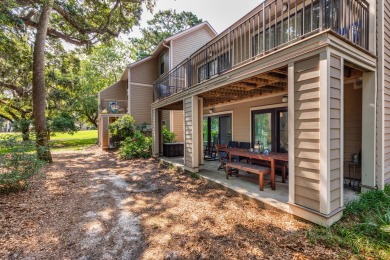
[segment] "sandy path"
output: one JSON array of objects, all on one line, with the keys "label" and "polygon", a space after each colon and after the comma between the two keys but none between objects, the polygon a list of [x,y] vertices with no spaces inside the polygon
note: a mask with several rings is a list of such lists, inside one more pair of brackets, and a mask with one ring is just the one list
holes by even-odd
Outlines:
[{"label": "sandy path", "polygon": [[349,253],[339,248],[326,248],[321,245],[312,245],[305,236],[305,232],[311,225],[291,218],[291,216],[270,210],[263,210],[253,203],[179,173],[159,167],[154,160],[117,161],[112,153],[103,152],[95,147],[82,152],[71,154],[62,153],[54,155],[55,163],[45,167],[46,178],[35,179],[28,190],[14,194],[0,196],[0,259],[165,259],[334,259],[340,257],[350,257]]}]

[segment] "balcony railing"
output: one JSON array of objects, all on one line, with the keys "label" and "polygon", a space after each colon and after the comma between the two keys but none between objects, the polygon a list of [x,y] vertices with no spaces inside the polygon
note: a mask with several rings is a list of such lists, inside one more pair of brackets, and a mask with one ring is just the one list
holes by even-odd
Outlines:
[{"label": "balcony railing", "polygon": [[123,114],[127,113],[128,109],[128,101],[126,100],[117,100],[111,99],[113,100],[104,99],[106,100],[102,100],[99,105],[99,110],[101,114]]},{"label": "balcony railing", "polygon": [[252,16],[243,22],[226,30],[197,51],[184,61],[154,83],[155,99],[160,99],[182,91],[212,77],[250,61],[256,57],[271,53],[283,47],[298,41],[305,37],[330,29],[337,33],[350,42],[367,50],[368,46],[369,14],[369,4],[364,0],[271,0],[264,2]]}]

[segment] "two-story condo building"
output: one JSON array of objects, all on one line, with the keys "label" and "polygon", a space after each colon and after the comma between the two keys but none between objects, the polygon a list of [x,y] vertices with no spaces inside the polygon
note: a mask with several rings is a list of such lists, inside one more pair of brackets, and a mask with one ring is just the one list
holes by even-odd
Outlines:
[{"label": "two-story condo building", "polygon": [[[272,153],[288,153],[288,185],[276,184],[276,191],[267,186],[258,195],[282,210],[311,221],[327,226],[341,218],[345,200],[345,185],[356,184],[363,190],[382,189],[390,178],[390,4],[383,0],[266,0],[224,31],[187,56],[181,56],[181,63],[175,63],[171,70],[155,77],[146,84],[153,84],[154,98],[151,107],[151,117],[154,157],[160,157],[162,150],[161,127],[168,111],[173,114],[181,112],[180,120],[183,127],[184,155],[180,162],[186,170],[210,177],[205,155],[215,143],[249,143],[252,148],[257,140]],[[133,76],[131,64],[123,78],[132,88]],[[128,106],[132,103],[131,93],[128,89]],[[158,68],[158,56],[154,56],[155,63]],[[131,114],[136,110],[132,107],[128,110]]]},{"label": "two-story condo building", "polygon": [[[181,32],[166,39],[159,44],[150,56],[128,65],[119,81],[103,90],[99,94],[99,142],[102,148],[110,148],[110,137],[107,128],[110,123],[114,122],[117,118],[127,114],[132,115],[138,125],[144,124],[150,127],[151,123],[151,105],[154,100],[153,95],[153,83],[160,77],[165,75],[190,55],[209,41],[216,36],[216,31],[206,22],[203,23]],[[176,139],[179,143],[183,141],[183,115],[182,111],[176,110],[165,110],[162,114],[162,122],[170,130],[176,134]]]}]

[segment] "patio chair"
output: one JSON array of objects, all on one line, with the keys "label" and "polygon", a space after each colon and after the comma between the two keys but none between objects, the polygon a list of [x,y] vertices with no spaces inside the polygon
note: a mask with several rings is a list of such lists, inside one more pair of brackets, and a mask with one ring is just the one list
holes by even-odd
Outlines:
[{"label": "patio chair", "polygon": [[228,147],[231,148],[237,148],[239,143],[236,141],[229,141]]},{"label": "patio chair", "polygon": [[250,149],[250,142],[240,142],[238,148],[246,149]]},{"label": "patio chair", "polygon": [[[227,161],[229,160],[227,152],[223,151],[220,151],[220,149],[228,148],[229,147],[225,144],[216,144],[215,147],[217,156],[220,163],[218,170],[225,170]],[[238,171],[239,170],[235,169],[231,169],[229,174],[236,173],[237,175]],[[235,156],[231,158],[234,161],[238,161],[238,157],[236,156]]]},{"label": "patio chair", "polygon": [[170,92],[170,88],[168,86],[161,84],[158,85],[160,97],[166,97],[170,95],[171,94]]}]

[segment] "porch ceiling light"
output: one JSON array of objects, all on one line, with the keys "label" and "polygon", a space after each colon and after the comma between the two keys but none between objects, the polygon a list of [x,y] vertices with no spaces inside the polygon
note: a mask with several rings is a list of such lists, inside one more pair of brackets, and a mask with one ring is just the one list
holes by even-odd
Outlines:
[{"label": "porch ceiling light", "polygon": [[285,94],[282,98],[282,102],[285,103],[289,102],[288,101],[288,96],[286,95]]},{"label": "porch ceiling light", "polygon": [[212,107],[209,111],[209,112],[211,115],[214,111]]}]

